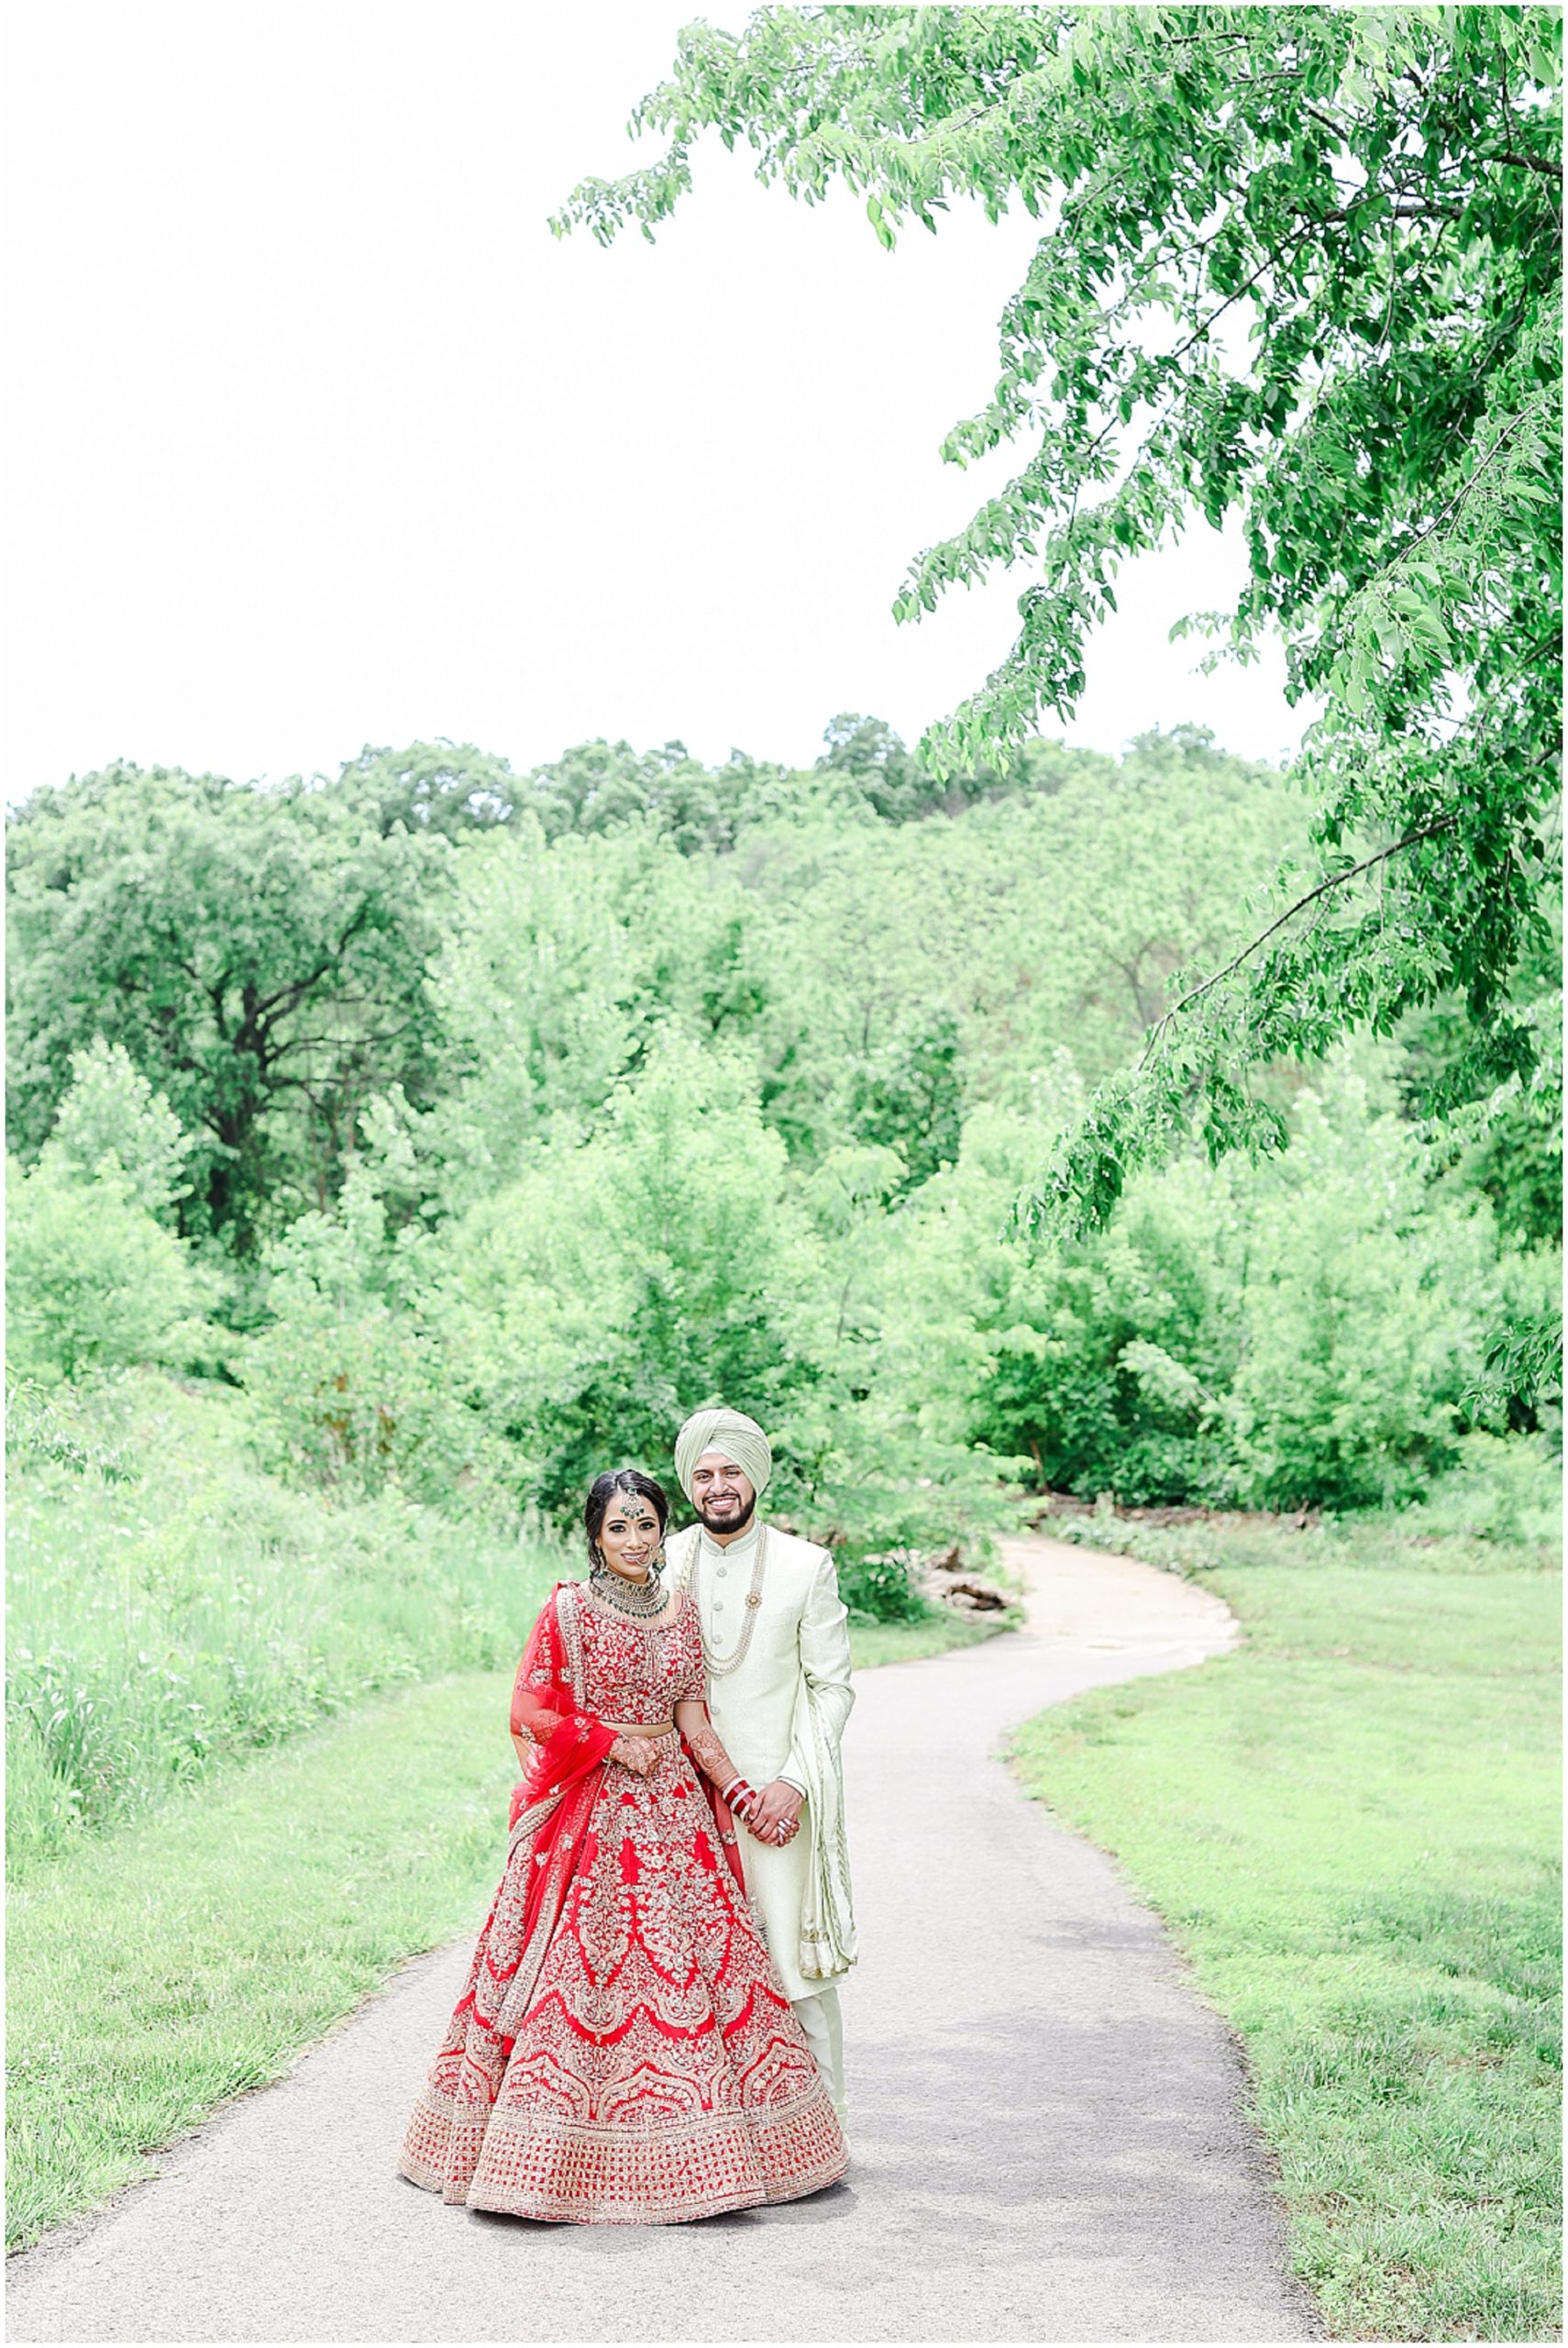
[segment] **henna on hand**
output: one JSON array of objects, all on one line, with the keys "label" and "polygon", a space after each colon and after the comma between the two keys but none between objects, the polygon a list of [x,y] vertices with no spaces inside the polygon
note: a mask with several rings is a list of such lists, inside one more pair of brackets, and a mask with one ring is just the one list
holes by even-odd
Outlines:
[{"label": "henna on hand", "polygon": [[723,1793],[738,1779],[739,1774],[714,1730],[704,1708],[701,1723],[687,1733],[687,1741],[695,1758],[706,1775]]},{"label": "henna on hand", "polygon": [[[677,1714],[684,1738],[699,1766],[721,1793],[733,1816],[740,1820],[754,1835],[773,1844],[788,1838],[773,1822],[764,1825],[758,1817],[762,1798],[737,1770],[712,1725],[705,1705],[690,1705],[699,1717],[689,1725],[685,1706],[678,1706]],[[800,1803],[791,1788],[791,1798]]]}]

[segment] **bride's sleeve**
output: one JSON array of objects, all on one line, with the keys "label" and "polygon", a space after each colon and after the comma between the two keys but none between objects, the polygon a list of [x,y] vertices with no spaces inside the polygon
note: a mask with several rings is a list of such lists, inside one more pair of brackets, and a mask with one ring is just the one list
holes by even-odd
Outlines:
[{"label": "bride's sleeve", "polygon": [[688,1594],[687,1604],[691,1609],[690,1635],[690,1660],[677,1687],[673,1700],[673,1718],[695,1761],[722,1795],[741,1780],[740,1776],[712,1725],[707,1704],[707,1676],[694,1602]]},{"label": "bride's sleeve", "polygon": [[686,1643],[686,1659],[684,1668],[679,1670],[671,1701],[677,1704],[689,1702],[706,1705],[708,1693],[706,1667],[695,1602],[689,1594],[683,1594],[687,1619],[680,1628]]}]

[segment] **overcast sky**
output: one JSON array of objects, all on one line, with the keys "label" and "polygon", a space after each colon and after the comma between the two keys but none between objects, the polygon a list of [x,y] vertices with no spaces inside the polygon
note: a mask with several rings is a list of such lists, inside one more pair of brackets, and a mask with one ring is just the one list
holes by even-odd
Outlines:
[{"label": "overcast sky", "polygon": [[[8,796],[118,757],[250,777],[331,770],[363,746],[446,735],[532,765],[594,735],[809,762],[834,711],[876,712],[911,739],[985,676],[1011,641],[1021,570],[906,628],[889,611],[911,555],[959,524],[1021,459],[962,472],[936,456],[944,429],[988,396],[999,310],[1023,271],[1032,224],[960,214],[884,253],[852,198],[810,209],[761,188],[714,140],[699,151],[696,190],[656,244],[552,238],[545,220],[578,179],[642,160],[624,131],[631,105],[666,69],[688,6],[347,0],[13,1],[9,10]],[[1299,737],[1275,662],[1198,677],[1195,647],[1165,642],[1176,616],[1230,599],[1240,570],[1234,546],[1197,521],[1180,547],[1122,574],[1122,613],[1090,648],[1089,689],[1067,738],[1116,751],[1138,730],[1193,718],[1247,755],[1276,757]],[[709,18],[739,28],[746,11],[711,0]]]}]

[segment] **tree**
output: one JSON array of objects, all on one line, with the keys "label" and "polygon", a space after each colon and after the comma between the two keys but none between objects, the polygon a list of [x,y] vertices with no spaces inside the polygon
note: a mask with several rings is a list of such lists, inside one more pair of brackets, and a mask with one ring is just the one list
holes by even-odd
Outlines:
[{"label": "tree", "polygon": [[[1531,1421],[1505,1364],[1480,1388],[1484,1331],[1501,1313],[1535,1314],[1547,1292],[1550,1261],[1507,1248],[1484,1198],[1433,1183],[1427,1147],[1412,1124],[1373,1096],[1394,1097],[1385,1076],[1371,1084],[1350,1065],[1359,1047],[1341,1049],[1294,1104],[1292,1150],[1257,1166],[1237,1157],[1214,1168],[1195,1158],[1137,1177],[1108,1232],[1019,1245],[999,1234],[1006,1204],[1037,1148],[1037,1119],[984,1106],[966,1122],[959,1160],[910,1201],[884,1267],[881,1302],[889,1343],[899,1345],[927,1409],[995,1453],[1018,1456],[1038,1484],[1138,1503],[1187,1500],[1248,1507],[1358,1507],[1412,1498],[1446,1464],[1474,1419]],[[1062,1068],[1040,1112],[1065,1119],[1078,1111]]]},{"label": "tree", "polygon": [[432,1044],[423,973],[450,867],[451,844],[437,832],[383,826],[375,791],[294,780],[271,790],[171,770],[117,765],[31,797],[10,824],[12,1123],[19,1148],[37,1153],[70,1081],[72,1052],[94,1034],[120,1047],[195,1141],[184,1230],[217,1235],[234,1255],[251,1255],[260,1231],[307,1203],[323,1204],[336,1188],[361,1101],[398,1080],[417,1093]]},{"label": "tree", "polygon": [[867,806],[885,822],[899,824],[944,813],[954,816],[968,805],[1010,795],[1047,794],[1060,788],[1070,768],[1070,756],[1060,743],[1030,738],[995,762],[939,776],[908,749],[901,737],[883,719],[841,712],[824,730],[825,753],[816,761],[818,773],[851,779]]},{"label": "tree", "polygon": [[438,1236],[444,1296],[439,1311],[448,1357],[486,1421],[514,1450],[537,1499],[565,1520],[575,1515],[592,1475],[628,1459],[666,1477],[675,1429],[692,1408],[726,1399],[772,1423],[816,1373],[810,1348],[813,1298],[822,1289],[819,1245],[787,1185],[784,1147],[761,1122],[750,1068],[734,1050],[701,1047],[668,1026],[655,1036],[641,1069],[615,1084],[602,1127],[585,1146],[564,1124],[526,1155],[518,1176],[491,1191]]},{"label": "tree", "polygon": [[160,1223],[174,1221],[176,1203],[187,1191],[183,1166],[193,1146],[163,1095],[155,1093],[133,1065],[123,1046],[110,1046],[99,1036],[87,1048],[71,1053],[72,1080],[43,1155],[82,1182],[100,1176],[121,1177],[127,1197]]},{"label": "tree", "polygon": [[882,244],[967,195],[996,216],[1015,203],[1046,224],[1025,280],[1003,314],[995,394],[943,448],[960,465],[1020,437],[1031,445],[1021,471],[958,535],[917,559],[894,607],[906,622],[996,566],[1031,565],[1018,642],[981,691],[926,737],[922,754],[938,777],[980,764],[1082,693],[1086,634],[1114,605],[1118,566],[1202,518],[1242,517],[1251,575],[1234,612],[1200,620],[1242,660],[1269,629],[1284,639],[1291,694],[1323,697],[1300,767],[1314,805],[1310,856],[1286,872],[1270,916],[1217,968],[1190,972],[1137,1066],[1109,1081],[1026,1201],[1025,1221],[1101,1226],[1138,1163],[1157,1160],[1196,1123],[1210,1154],[1282,1146],[1285,1124],[1253,1079],[1272,1060],[1315,1058],[1352,1027],[1390,1033],[1415,1007],[1451,1001],[1467,1031],[1438,1112],[1538,1069],[1537,1029],[1511,1007],[1515,973],[1542,939],[1560,691],[1560,25],[1554,10],[1512,6],[1411,9],[1244,6],[763,7],[737,37],[699,23],[682,33],[674,73],[635,108],[633,125],[668,134],[665,158],[616,182],[585,181],[554,224],[609,240],[635,220],[649,237],[691,184],[690,150],[706,127],[755,150],[758,177],[812,202],[836,179],[861,194]]},{"label": "tree", "polygon": [[569,832],[601,835],[635,825],[667,835],[684,855],[733,847],[739,827],[757,804],[774,797],[785,770],[733,749],[725,767],[708,770],[676,739],[639,756],[624,740],[613,745],[601,739],[569,748],[558,760],[535,769],[526,779],[527,800],[552,841]]},{"label": "tree", "polygon": [[950,1011],[939,1009],[927,1024],[897,1037],[892,1045],[853,1067],[848,1116],[854,1132],[864,1144],[896,1150],[904,1161],[910,1185],[919,1184],[958,1156],[962,1121],[959,1024]]},{"label": "tree", "polygon": [[505,759],[443,740],[415,743],[402,751],[366,746],[358,758],[343,764],[339,786],[350,795],[367,792],[378,804],[381,829],[389,835],[396,825],[458,837],[509,823],[514,814],[521,785]]},{"label": "tree", "polygon": [[[1282,852],[1304,833],[1301,802],[1275,773],[1219,753],[1191,730],[1142,740],[1123,761],[1054,747],[1059,788],[1009,792],[958,815],[910,823],[802,821],[747,835],[745,867],[754,873],[771,997],[756,1023],[767,1113],[799,1159],[814,1159],[852,1132],[869,1141],[895,1142],[924,1173],[953,1152],[933,1125],[918,1139],[922,1117],[984,1101],[1026,1103],[1055,1049],[1066,1044],[1081,1074],[1095,1080],[1120,1065],[1166,1002],[1171,971],[1224,942],[1249,894],[1264,890]],[[955,1019],[957,1049],[940,1093],[910,1080],[918,1062],[934,1074],[932,1047]],[[896,1128],[882,1121],[890,1088],[906,1107]]]},{"label": "tree", "polygon": [[615,1085],[641,1064],[660,1024],[668,1023],[703,1039],[745,1036],[767,1004],[769,979],[758,937],[758,911],[724,858],[680,851],[677,840],[646,813],[608,825],[602,838],[568,831],[549,841],[536,813],[526,805],[504,832],[462,849],[453,916],[430,966],[428,988],[442,1036],[442,1096],[424,1121],[417,1149],[444,1162],[439,1184],[446,1206],[459,1210],[497,1181],[511,1181],[529,1147],[558,1126],[580,1134],[596,1128]]},{"label": "tree", "polygon": [[513,1180],[526,1146],[558,1121],[580,1131],[594,1118],[642,1047],[652,971],[668,898],[668,867],[680,863],[667,841],[623,833],[600,843],[568,834],[551,845],[530,810],[506,834],[471,846],[461,858],[455,919],[432,962],[428,984],[447,1043],[447,1089],[433,1114],[433,1129],[453,1168],[444,1186],[449,1206]]},{"label": "tree", "polygon": [[267,1304],[272,1318],[244,1351],[244,1379],[275,1461],[298,1480],[321,1488],[371,1495],[393,1484],[436,1503],[494,1502],[503,1470],[495,1445],[463,1402],[428,1321],[428,1265],[434,1244],[415,1223],[391,1230],[373,1152],[353,1160],[332,1213],[307,1212],[266,1248]]},{"label": "tree", "polygon": [[944,796],[942,786],[907,748],[900,736],[884,721],[844,712],[831,721],[823,737],[827,748],[817,765],[823,770],[850,776],[860,785],[868,804],[884,819],[897,823],[940,808]]}]

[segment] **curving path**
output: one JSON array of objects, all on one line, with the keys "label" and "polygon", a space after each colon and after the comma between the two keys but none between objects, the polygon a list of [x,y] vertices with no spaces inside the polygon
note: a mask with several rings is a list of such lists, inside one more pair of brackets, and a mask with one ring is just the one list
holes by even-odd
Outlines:
[{"label": "curving path", "polygon": [[460,1986],[469,1942],[420,1958],[279,2086],[238,2101],[167,2154],[163,2173],[10,2265],[8,2338],[25,2342],[1279,2342],[1317,2336],[1309,2304],[1288,2276],[1264,2157],[1243,2112],[1243,2077],[1225,2025],[1195,1998],[1155,1919],[1128,1895],[1110,1861],[1021,1798],[994,1755],[1004,1731],[1050,1703],[1096,1685],[1195,1664],[1235,1643],[1237,1625],[1217,1599],[1149,1567],[1035,1537],[1010,1544],[1010,1563],[1031,1589],[1028,1632],[955,1655],[866,1675],[846,1744],[862,1961],[845,1993],[853,2168],[846,2183],[806,2202],[662,2231],[557,2228],[446,2207],[397,2177],[392,2165],[411,2099]]}]

